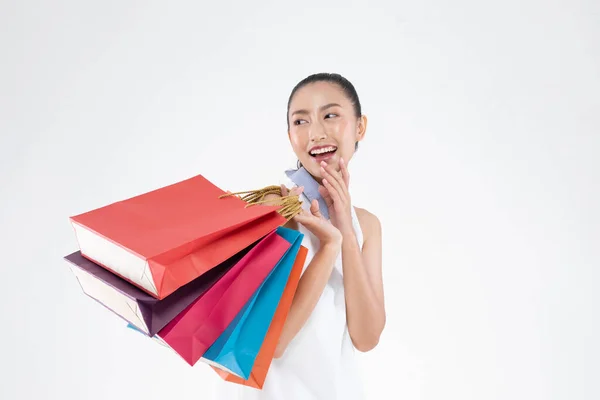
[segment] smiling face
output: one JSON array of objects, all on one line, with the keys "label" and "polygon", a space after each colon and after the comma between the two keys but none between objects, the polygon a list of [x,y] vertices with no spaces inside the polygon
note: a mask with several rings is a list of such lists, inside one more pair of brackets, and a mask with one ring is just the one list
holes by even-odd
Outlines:
[{"label": "smiling face", "polygon": [[294,151],[299,160],[312,176],[319,180],[321,179],[320,166],[322,160],[339,170],[339,161],[341,157],[347,165],[355,152],[355,145],[364,138],[366,127],[366,117],[356,115],[353,104],[340,87],[334,83],[324,82],[313,82],[299,89],[294,95],[290,103],[288,116],[289,126],[289,137]]}]

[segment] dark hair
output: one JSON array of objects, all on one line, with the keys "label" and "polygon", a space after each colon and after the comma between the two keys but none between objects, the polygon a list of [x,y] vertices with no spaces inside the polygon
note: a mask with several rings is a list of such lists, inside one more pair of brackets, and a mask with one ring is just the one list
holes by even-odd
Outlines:
[{"label": "dark hair", "polygon": [[352,83],[344,77],[336,73],[317,73],[309,76],[300,81],[293,89],[288,100],[286,117],[288,129],[290,128],[289,121],[289,114],[291,102],[294,96],[298,90],[309,84],[319,82],[326,82],[338,85],[353,105],[354,113],[357,119],[362,116],[361,104],[356,90]]}]

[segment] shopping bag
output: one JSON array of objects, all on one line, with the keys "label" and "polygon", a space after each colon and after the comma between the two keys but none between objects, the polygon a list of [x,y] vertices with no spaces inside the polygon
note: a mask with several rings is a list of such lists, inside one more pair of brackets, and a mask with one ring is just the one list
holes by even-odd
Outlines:
[{"label": "shopping bag", "polygon": [[245,379],[221,366],[217,365],[212,366],[213,370],[223,379],[230,382],[255,388],[262,389],[275,353],[283,327],[292,304],[305,263],[308,251],[306,247],[300,245],[300,247],[284,290],[272,320],[253,365],[249,378]]},{"label": "shopping bag", "polygon": [[254,243],[194,280],[180,288],[162,300],[157,299],[106,269],[83,257],[79,250],[65,257],[85,294],[137,328],[146,335],[153,336],[194,301],[204,294],[208,290],[248,252],[257,243]]},{"label": "shopping bag", "polygon": [[292,244],[290,248],[261,285],[244,308],[207,351],[203,354],[202,361],[245,379],[248,379],[258,353],[264,340],[289,278],[293,266],[298,254],[304,235],[298,231],[285,228],[280,228],[278,233]]},{"label": "shopping bag", "polygon": [[286,219],[278,213],[279,206],[264,205],[248,207],[248,203],[235,196],[222,197],[227,194],[202,176],[198,175],[180,182],[90,211],[70,218],[82,255],[138,287],[157,299],[163,299],[179,288],[195,279],[285,223]]},{"label": "shopping bag", "polygon": [[154,336],[153,339],[173,350],[190,365],[194,365],[227,328],[253,295],[291,246],[289,242],[278,233],[283,228],[279,227],[253,247],[245,256],[205,293],[179,314]]}]

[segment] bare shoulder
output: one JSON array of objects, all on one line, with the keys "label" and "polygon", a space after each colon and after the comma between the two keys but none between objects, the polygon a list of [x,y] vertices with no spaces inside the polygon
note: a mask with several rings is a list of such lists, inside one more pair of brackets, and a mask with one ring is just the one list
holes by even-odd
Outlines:
[{"label": "bare shoulder", "polygon": [[379,236],[381,231],[381,224],[379,219],[376,215],[369,211],[363,208],[354,207],[356,212],[357,217],[359,221],[361,228],[366,236],[371,237],[375,235]]},{"label": "bare shoulder", "polygon": [[363,241],[362,252],[365,262],[365,266],[371,275],[380,285],[382,281],[382,232],[379,218],[374,214],[364,209],[355,207],[356,214],[363,233]]}]

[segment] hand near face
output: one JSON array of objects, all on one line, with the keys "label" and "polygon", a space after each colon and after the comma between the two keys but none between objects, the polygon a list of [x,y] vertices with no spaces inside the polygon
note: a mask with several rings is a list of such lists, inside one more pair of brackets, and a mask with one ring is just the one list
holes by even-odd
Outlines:
[{"label": "hand near face", "polygon": [[351,208],[351,198],[349,192],[349,173],[342,158],[339,162],[340,172],[336,171],[333,167],[324,162],[321,163],[322,186],[319,187],[319,192],[326,202],[329,212],[331,221],[334,226],[339,229],[342,234],[353,232]]}]

